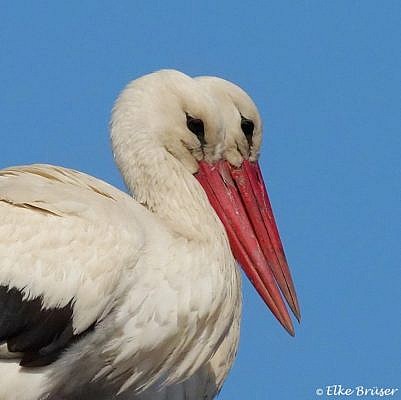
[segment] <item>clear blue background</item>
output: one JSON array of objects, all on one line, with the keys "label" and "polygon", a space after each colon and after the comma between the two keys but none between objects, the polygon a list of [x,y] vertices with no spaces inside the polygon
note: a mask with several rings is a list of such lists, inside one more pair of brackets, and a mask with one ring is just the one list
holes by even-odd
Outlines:
[{"label": "clear blue background", "polygon": [[316,398],[315,389],[330,384],[401,387],[401,196],[400,192],[401,112],[401,2],[397,1],[250,1],[154,2],[138,1],[2,2],[0,18],[0,76],[1,166],[38,162],[61,164],[90,173],[122,188],[122,183],[111,156],[108,135],[109,111],[118,92],[131,79],[160,68],[177,68],[191,75],[208,74],[221,76],[240,84],[256,100],[265,123],[265,136],[261,162],[302,305],[303,319],[294,339],[289,337],[274,320],[247,282],[244,286],[244,312],[241,343],[238,358],[221,394],[220,399],[239,399],[310,400]]}]

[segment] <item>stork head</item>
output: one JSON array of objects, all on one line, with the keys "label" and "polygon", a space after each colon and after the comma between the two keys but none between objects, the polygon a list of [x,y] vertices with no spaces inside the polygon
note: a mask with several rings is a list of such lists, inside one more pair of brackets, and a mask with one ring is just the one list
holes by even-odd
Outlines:
[{"label": "stork head", "polygon": [[[188,229],[195,223],[191,217],[183,222],[183,214],[177,223],[177,207],[183,210],[185,206],[183,198],[191,191],[200,195],[196,198],[207,203],[205,193],[224,226],[229,239],[232,251],[259,293],[281,324],[293,335],[294,329],[280,291],[299,320],[300,314],[294,288],[257,160],[260,148],[262,133],[262,125],[256,106],[243,90],[229,82],[216,78],[199,78],[195,80],[177,71],[163,70],[140,78],[130,83],[119,96],[114,107],[111,124],[111,137],[116,160],[130,190],[135,193],[136,198],[166,221],[177,225],[181,231]],[[173,196],[180,184],[185,188],[169,202],[167,196]],[[194,175],[203,188],[204,193],[192,176]],[[169,212],[170,205],[176,212]],[[193,225],[192,233],[198,228]]]},{"label": "stork head", "polygon": [[144,156],[149,158],[149,152],[158,153],[160,157],[166,156],[166,151],[181,163],[192,174],[198,170],[198,163],[201,159],[212,163],[220,158],[223,150],[223,128],[221,118],[210,95],[202,89],[200,84],[188,76],[176,70],[161,70],[136,79],[127,85],[118,98],[113,109],[111,124],[111,134],[113,149],[119,165],[128,164],[125,159],[136,160]]},{"label": "stork head", "polygon": [[[197,176],[219,216],[227,227],[231,227],[227,231],[233,253],[236,258],[259,293],[276,317],[292,336],[294,331],[287,309],[281,297],[281,293],[298,320],[300,320],[300,310],[295,289],[279,235],[258,161],[262,137],[262,122],[256,106],[246,92],[232,83],[217,77],[200,77],[196,79],[213,97],[222,115],[225,133],[225,147],[223,159],[216,164],[212,165],[202,162],[200,171]],[[215,182],[213,186],[209,185],[210,180]],[[236,209],[236,216],[230,211]],[[232,204],[227,207],[227,202]],[[235,223],[240,219],[241,223]]]}]

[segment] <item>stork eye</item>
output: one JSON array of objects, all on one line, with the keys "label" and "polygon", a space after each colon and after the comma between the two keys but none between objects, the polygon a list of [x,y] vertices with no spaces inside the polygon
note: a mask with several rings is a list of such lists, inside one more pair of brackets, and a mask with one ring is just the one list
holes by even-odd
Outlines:
[{"label": "stork eye", "polygon": [[204,129],[204,125],[202,120],[197,118],[195,118],[187,114],[186,115],[186,120],[188,129],[196,135],[200,142],[203,147],[205,144]]},{"label": "stork eye", "polygon": [[249,145],[250,148],[252,144],[252,139],[254,128],[254,124],[251,120],[241,116],[241,128],[243,132],[244,133]]}]

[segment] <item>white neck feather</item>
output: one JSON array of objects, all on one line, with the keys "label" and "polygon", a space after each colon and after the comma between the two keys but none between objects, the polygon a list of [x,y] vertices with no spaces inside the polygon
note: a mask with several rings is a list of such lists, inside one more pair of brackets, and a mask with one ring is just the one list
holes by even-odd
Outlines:
[{"label": "white neck feather", "polygon": [[[189,95],[198,89],[196,82],[182,74],[166,71],[133,82],[122,92],[114,107],[111,125],[111,136],[114,155],[128,188],[138,201],[160,217],[171,230],[189,239],[208,240],[211,236],[211,229],[218,232],[223,232],[223,227],[208,201],[205,193],[193,174],[198,169],[196,159],[181,145],[180,129],[187,131],[183,101],[191,102],[191,107],[197,109],[199,105],[208,103],[204,98],[201,104],[198,97]],[[173,148],[167,148],[166,137],[170,147],[177,143],[181,146],[178,160]]]},{"label": "white neck feather", "polygon": [[116,147],[115,152],[117,162],[127,186],[135,199],[163,220],[170,230],[188,239],[207,240],[212,236],[211,231],[217,232],[223,231],[222,225],[211,206],[201,186],[191,173],[185,169],[179,161],[162,147],[148,146],[136,140],[136,146],[143,146],[139,149],[128,145],[122,153]]}]

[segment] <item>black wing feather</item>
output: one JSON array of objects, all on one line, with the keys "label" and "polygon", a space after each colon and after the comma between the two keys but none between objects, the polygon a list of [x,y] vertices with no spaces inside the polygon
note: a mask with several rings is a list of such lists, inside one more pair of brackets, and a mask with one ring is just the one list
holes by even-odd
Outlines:
[{"label": "black wing feather", "polygon": [[64,307],[56,308],[44,309],[42,299],[38,298],[28,300],[24,300],[22,291],[2,285],[0,285],[0,342],[7,342],[7,347],[10,352],[14,352],[23,353],[22,359],[20,363],[21,366],[30,367],[47,365],[59,358],[59,354],[84,334],[93,328],[94,324],[86,331],[78,335],[74,335],[72,323],[73,323],[73,310],[72,301]]},{"label": "black wing feather", "polygon": [[21,302],[21,297],[20,293],[17,289],[13,288],[9,290],[6,286],[0,286],[0,341],[4,341],[8,337],[18,334],[24,327],[28,323],[28,319],[30,314],[28,305],[34,306],[34,303],[40,302],[38,298],[31,302]]}]

